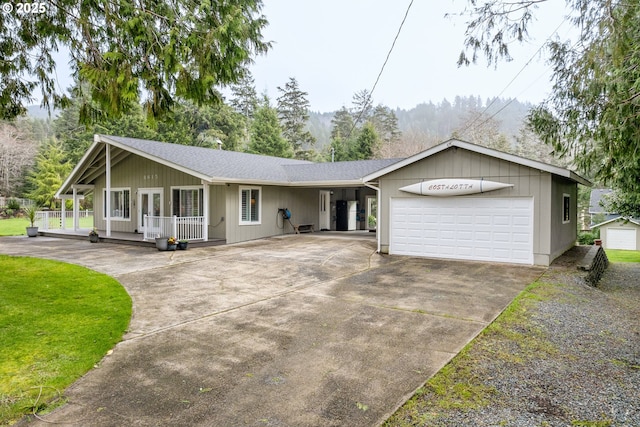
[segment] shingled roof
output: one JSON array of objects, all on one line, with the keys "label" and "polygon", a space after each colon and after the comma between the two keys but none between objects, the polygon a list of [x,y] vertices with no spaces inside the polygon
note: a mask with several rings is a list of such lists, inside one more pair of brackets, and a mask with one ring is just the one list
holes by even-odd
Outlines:
[{"label": "shingled roof", "polygon": [[100,173],[104,173],[105,164],[104,145],[109,144],[112,150],[112,166],[130,154],[138,155],[211,182],[261,184],[294,186],[309,185],[363,185],[362,177],[377,171],[402,159],[367,160],[329,163],[315,163],[306,161],[184,145],[116,136],[96,135],[93,144],[78,164],[60,189],[58,194],[64,194],[70,191],[72,185],[91,184]]}]

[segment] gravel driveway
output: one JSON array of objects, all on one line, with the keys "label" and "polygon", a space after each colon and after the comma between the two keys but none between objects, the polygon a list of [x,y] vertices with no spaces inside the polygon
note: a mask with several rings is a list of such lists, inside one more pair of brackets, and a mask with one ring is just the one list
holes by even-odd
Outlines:
[{"label": "gravel driveway", "polygon": [[435,409],[437,397],[430,387],[412,408],[404,407],[388,425],[469,426],[512,426],[517,427],[538,426],[581,426],[596,427],[619,426],[640,426],[640,263],[612,263],[596,288],[587,285],[576,269],[570,253],[552,266],[540,280],[544,284],[532,292],[537,296],[523,313],[524,322],[516,325],[505,325],[501,333],[483,335],[475,340],[469,353],[474,367],[469,375],[460,375],[455,379],[459,384],[470,383],[480,378],[478,388],[487,391],[485,403],[477,406],[467,403],[464,409]]}]

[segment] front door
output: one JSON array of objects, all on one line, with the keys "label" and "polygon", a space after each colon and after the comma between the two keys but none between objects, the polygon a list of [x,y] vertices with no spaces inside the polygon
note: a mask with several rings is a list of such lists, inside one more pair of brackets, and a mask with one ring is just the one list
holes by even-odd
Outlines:
[{"label": "front door", "polygon": [[[151,189],[139,189],[138,196],[139,215],[138,222],[139,225],[138,230],[139,233],[144,233],[145,231],[154,232],[154,227],[153,225],[154,221],[145,222],[145,215],[158,217],[163,216],[163,188],[153,188]],[[158,225],[160,221],[155,221],[156,225]],[[158,232],[160,227],[156,227]]]},{"label": "front door", "polygon": [[319,223],[319,230],[330,230],[330,191],[320,190],[320,200]]}]

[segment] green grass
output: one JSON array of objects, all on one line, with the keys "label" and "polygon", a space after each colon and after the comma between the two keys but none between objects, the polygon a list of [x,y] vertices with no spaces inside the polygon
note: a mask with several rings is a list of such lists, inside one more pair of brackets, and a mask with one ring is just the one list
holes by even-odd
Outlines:
[{"label": "green grass", "polygon": [[627,262],[640,263],[640,251],[622,250],[611,249],[607,249],[606,254],[610,262]]},{"label": "green grass", "polygon": [[30,226],[29,221],[25,218],[11,218],[9,219],[0,219],[0,236],[9,236],[26,235],[26,227]]},{"label": "green grass", "polygon": [[55,398],[60,396],[64,389],[89,370],[120,340],[128,325],[131,314],[131,299],[122,286],[113,278],[85,268],[60,262],[24,257],[12,257],[0,255],[0,367],[0,425],[5,425],[25,414],[43,410],[55,404]]},{"label": "green grass", "polygon": [[[26,235],[26,227],[31,226],[27,218],[10,218],[8,219],[0,219],[0,236],[13,236]],[[81,217],[79,223],[80,228],[88,229],[93,227],[93,216]],[[73,222],[72,218],[67,218],[65,225],[67,229],[73,229]],[[59,224],[54,224],[54,220],[51,220],[50,228],[59,228]]]}]

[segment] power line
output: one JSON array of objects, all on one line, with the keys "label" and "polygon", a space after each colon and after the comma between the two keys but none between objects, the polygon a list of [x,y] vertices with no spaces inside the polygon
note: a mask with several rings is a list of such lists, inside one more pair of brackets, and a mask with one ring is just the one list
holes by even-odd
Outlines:
[{"label": "power line", "polygon": [[353,124],[347,136],[347,140],[350,137],[355,127],[360,120],[364,112],[367,108],[372,98],[373,93],[375,90],[383,72],[393,50],[407,18],[410,10],[413,4],[414,0],[411,0],[407,8],[403,18],[393,41],[375,81],[361,110]]},{"label": "power line", "polygon": [[[558,31],[563,24],[569,19],[566,16],[541,45],[531,57],[516,74],[497,96],[484,108],[482,112],[473,119],[460,133],[462,134],[472,128],[501,96],[514,82],[531,63],[535,57],[539,54],[544,47]],[[481,122],[478,126],[481,126],[492,119],[511,104],[515,98],[508,101],[503,107]],[[536,81],[542,76],[540,76],[534,80]],[[527,89],[531,86],[530,84]],[[520,94],[524,92],[523,90]]]}]

